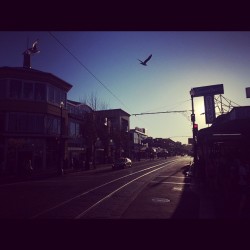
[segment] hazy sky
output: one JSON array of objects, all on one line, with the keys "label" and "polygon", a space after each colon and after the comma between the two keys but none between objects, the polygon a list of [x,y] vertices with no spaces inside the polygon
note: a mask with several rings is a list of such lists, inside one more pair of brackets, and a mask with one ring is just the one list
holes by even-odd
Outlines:
[{"label": "hazy sky", "polygon": [[[82,31],[74,32],[51,32],[83,65],[78,62],[72,55],[47,32],[12,32],[0,32],[0,66],[22,67],[23,61],[22,54],[27,47],[27,40],[30,48],[35,39],[39,39],[38,46],[41,52],[31,57],[31,65],[33,69],[49,72],[70,83],[73,87],[68,94],[68,99],[80,101],[93,93],[111,109],[121,108],[130,114],[146,112],[155,112],[185,110],[191,110],[191,103],[190,92],[191,88],[219,84],[223,84],[225,97],[242,106],[250,104],[250,99],[246,98],[245,88],[250,86],[250,32],[233,32],[163,31],[142,32],[138,31],[129,32],[105,31],[86,32]],[[192,134],[192,129],[189,112],[186,116],[179,113],[157,114],[130,117],[130,128],[139,127],[148,129],[148,136],[168,138],[185,143]],[[200,129],[206,127],[204,113],[203,97],[196,97],[194,101],[196,119]],[[151,53],[152,57],[147,66],[142,66],[137,59],[145,60]],[[103,86],[104,84],[112,93],[112,94]]]}]

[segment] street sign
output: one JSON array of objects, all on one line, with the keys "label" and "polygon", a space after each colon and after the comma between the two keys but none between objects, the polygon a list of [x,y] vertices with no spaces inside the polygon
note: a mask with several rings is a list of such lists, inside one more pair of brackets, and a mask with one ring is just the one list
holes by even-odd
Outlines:
[{"label": "street sign", "polygon": [[212,95],[205,95],[204,98],[205,112],[206,124],[212,124],[215,118],[215,113],[214,96]]},{"label": "street sign", "polygon": [[217,85],[213,85],[201,87],[193,88],[191,89],[190,94],[191,96],[196,97],[202,96],[209,95],[224,94],[224,91],[223,84],[219,84]]}]

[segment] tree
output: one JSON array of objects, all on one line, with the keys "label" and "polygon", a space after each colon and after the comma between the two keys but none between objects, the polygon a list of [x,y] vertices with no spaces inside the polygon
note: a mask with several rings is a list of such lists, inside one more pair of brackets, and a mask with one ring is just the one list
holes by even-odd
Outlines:
[{"label": "tree", "polygon": [[82,98],[81,102],[87,105],[93,109],[95,111],[100,110],[104,110],[109,109],[109,104],[108,104],[104,101],[100,100],[100,99],[95,91],[95,93],[92,92],[92,93],[84,98]]},{"label": "tree", "polygon": [[94,112],[90,112],[92,113],[86,113],[84,117],[84,119],[82,131],[82,135],[85,140],[86,144],[86,153],[85,168],[88,169],[90,168],[90,163],[92,157],[93,159],[94,167],[95,165],[95,160],[93,157],[94,146],[97,139],[97,133],[95,120],[95,116]]},{"label": "tree", "polygon": [[100,100],[96,93],[92,92],[89,96],[85,97],[85,99],[81,102],[92,108],[93,112],[86,114],[86,115],[84,119],[83,130],[83,137],[85,138],[86,142],[86,155],[85,168],[88,169],[90,168],[90,161],[92,157],[93,167],[95,168],[95,164],[96,160],[95,158],[96,152],[96,145],[98,136],[101,140],[102,139],[107,137],[102,134],[106,131],[102,129],[103,125],[104,122],[97,120],[96,117],[95,111],[102,109],[106,109],[108,108],[108,104]]}]

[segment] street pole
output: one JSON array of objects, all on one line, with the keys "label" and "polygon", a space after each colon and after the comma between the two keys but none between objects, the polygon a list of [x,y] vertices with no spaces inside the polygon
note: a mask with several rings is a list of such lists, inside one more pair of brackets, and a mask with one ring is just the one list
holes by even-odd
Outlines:
[{"label": "street pole", "polygon": [[194,162],[194,167],[196,167],[197,159],[197,147],[196,138],[194,130],[195,123],[195,119],[194,106],[193,95],[192,91],[190,91],[191,97],[192,108],[192,112],[191,119],[193,127],[193,146]]},{"label": "street pole", "polygon": [[64,104],[62,101],[60,104],[60,144],[59,159],[58,174],[61,175],[63,174],[63,141],[62,137],[63,133],[62,128],[63,119],[62,116],[62,111]]}]

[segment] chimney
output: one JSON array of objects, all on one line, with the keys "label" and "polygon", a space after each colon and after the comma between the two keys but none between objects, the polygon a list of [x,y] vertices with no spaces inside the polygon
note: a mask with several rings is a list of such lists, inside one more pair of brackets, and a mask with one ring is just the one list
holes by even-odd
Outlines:
[{"label": "chimney", "polygon": [[30,69],[31,68],[30,61],[30,54],[25,51],[23,54],[24,55],[23,66],[25,68],[26,68]]}]

